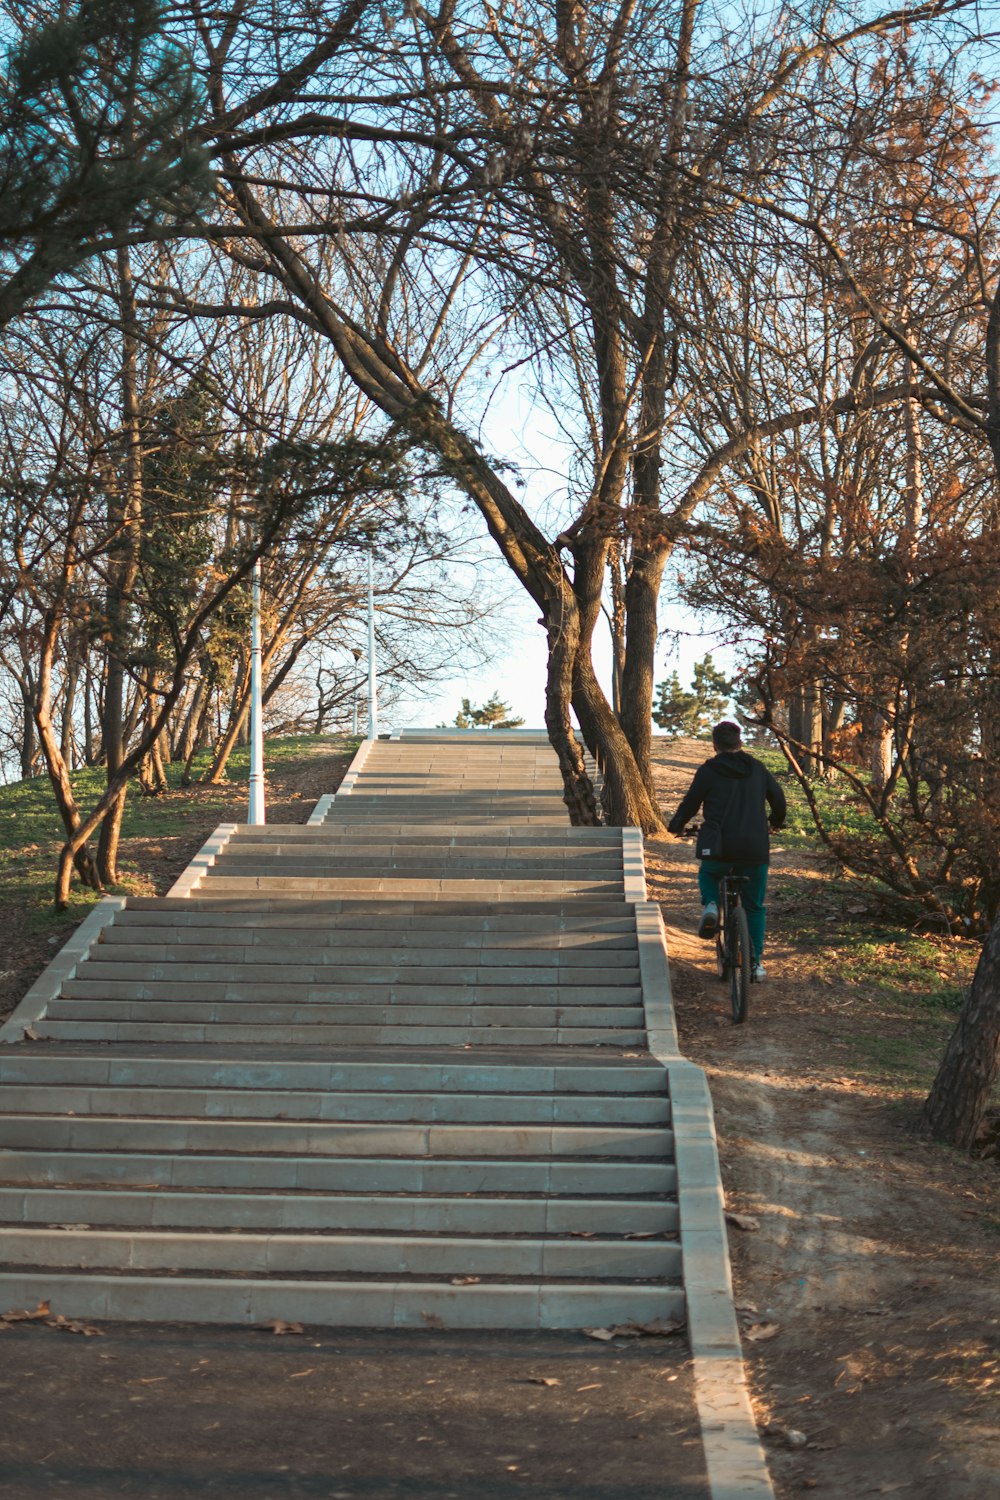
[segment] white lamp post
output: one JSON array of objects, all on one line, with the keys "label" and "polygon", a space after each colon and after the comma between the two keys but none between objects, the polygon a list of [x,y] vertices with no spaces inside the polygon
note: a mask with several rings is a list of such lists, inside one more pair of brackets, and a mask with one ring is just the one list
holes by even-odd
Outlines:
[{"label": "white lamp post", "polygon": [[378,730],[377,683],[376,674],[373,581],[373,540],[369,542],[368,561],[368,737],[373,740],[377,738]]},{"label": "white lamp post", "polygon": [[262,712],[261,635],[261,561],[259,557],[254,564],[253,577],[251,629],[251,715],[248,825],[261,825],[265,823],[265,799]]}]

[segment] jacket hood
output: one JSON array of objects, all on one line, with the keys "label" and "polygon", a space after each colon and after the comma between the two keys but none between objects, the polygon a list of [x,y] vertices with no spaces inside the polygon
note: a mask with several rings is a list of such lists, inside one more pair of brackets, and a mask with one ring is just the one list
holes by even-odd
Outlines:
[{"label": "jacket hood", "polygon": [[722,752],[715,755],[714,764],[719,773],[727,777],[740,779],[748,777],[751,773],[754,765],[752,757],[742,750],[728,752]]}]

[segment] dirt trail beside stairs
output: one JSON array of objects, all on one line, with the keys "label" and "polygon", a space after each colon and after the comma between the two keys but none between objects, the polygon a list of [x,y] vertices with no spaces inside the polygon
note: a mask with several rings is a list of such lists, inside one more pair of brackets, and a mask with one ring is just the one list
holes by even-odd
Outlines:
[{"label": "dirt trail beside stairs", "polygon": [[[728,1017],[728,995],[715,977],[713,950],[693,935],[699,911],[691,844],[665,838],[646,841],[650,894],[665,912],[682,1049],[709,1073],[715,1104],[728,1209],[749,1225],[729,1229],[735,1284],[753,1393],[779,1495],[924,1497],[928,1500],[986,1500],[1000,1493],[1000,1294],[1000,1180],[996,1162],[976,1162],[908,1137],[907,1126],[915,1100],[871,1081],[852,1041],[857,1025],[903,1026],[898,1016],[872,1017],[874,1000],[786,940],[776,906],[767,952],[768,981],[752,990],[750,1022],[735,1028]],[[658,755],[662,807],[669,817],[709,748],[699,742],[663,743]],[[817,857],[779,847],[771,873],[823,878]]]}]

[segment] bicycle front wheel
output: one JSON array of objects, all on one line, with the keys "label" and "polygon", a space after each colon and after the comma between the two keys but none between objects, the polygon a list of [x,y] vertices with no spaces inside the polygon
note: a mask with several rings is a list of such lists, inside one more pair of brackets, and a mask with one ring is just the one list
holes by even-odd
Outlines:
[{"label": "bicycle front wheel", "polygon": [[746,913],[741,905],[735,905],[730,914],[731,931],[730,970],[731,1002],[734,1025],[743,1023],[747,1017],[751,978],[752,958],[749,931]]}]

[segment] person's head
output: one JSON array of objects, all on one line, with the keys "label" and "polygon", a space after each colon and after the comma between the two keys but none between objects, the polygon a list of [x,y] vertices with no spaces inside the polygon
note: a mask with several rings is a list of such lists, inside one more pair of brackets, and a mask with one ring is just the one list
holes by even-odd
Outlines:
[{"label": "person's head", "polygon": [[713,746],[717,753],[731,752],[741,749],[741,733],[740,726],[732,721],[722,721],[713,728],[712,733]]}]

